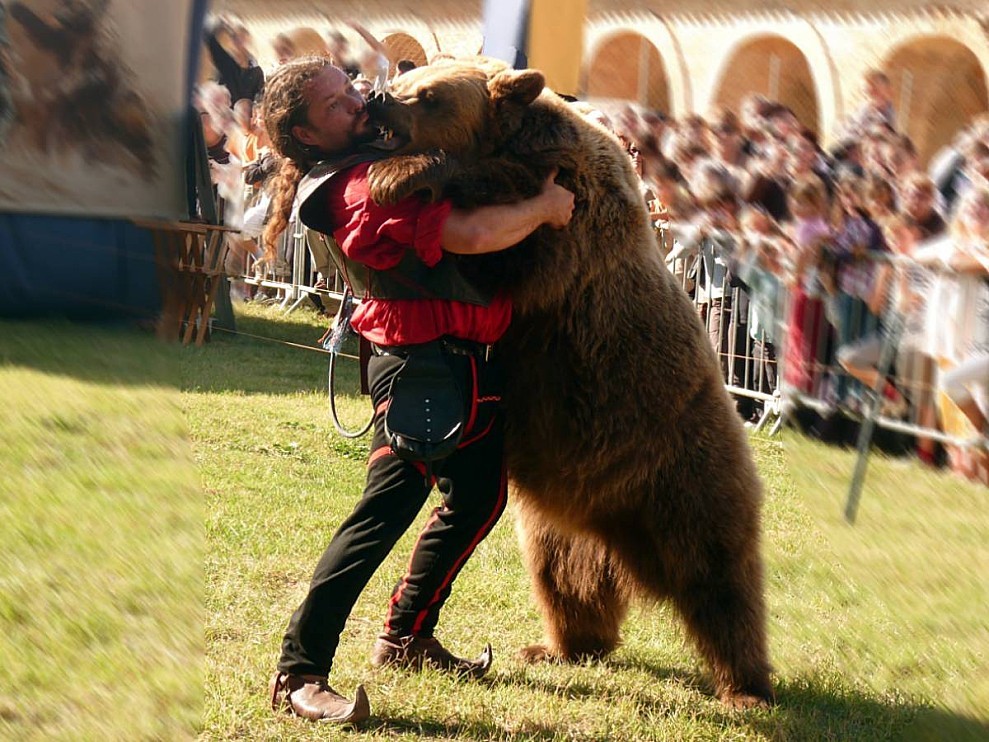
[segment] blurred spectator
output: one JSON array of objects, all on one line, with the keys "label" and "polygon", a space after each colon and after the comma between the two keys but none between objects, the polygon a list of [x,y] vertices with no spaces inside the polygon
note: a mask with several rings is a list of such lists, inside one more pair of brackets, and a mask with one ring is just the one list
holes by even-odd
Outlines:
[{"label": "blurred spectator", "polygon": [[658,111],[646,111],[641,118],[641,135],[637,144],[645,159],[647,171],[650,161],[663,157],[663,147],[669,134],[668,119]]},{"label": "blurred spectator", "polygon": [[[934,360],[925,347],[923,328],[926,298],[933,280],[933,273],[913,261],[920,231],[909,217],[897,214],[889,221],[886,233],[896,259],[879,266],[874,292],[869,301],[871,310],[878,315],[891,318],[895,315],[900,323],[899,337],[892,337],[885,331],[890,322],[882,323],[881,330],[839,350],[836,360],[843,369],[871,389],[876,389],[879,382],[878,370],[883,344],[890,342],[897,343],[894,365],[891,369],[898,383],[891,378],[886,379],[883,387],[881,412],[899,418],[905,413],[907,400],[913,409],[913,420],[925,428],[937,429],[937,421],[932,392],[936,369]],[[928,465],[935,465],[935,441],[922,435],[917,442],[917,456]]]},{"label": "blurred spectator", "polygon": [[891,175],[896,178],[903,179],[921,171],[918,154],[914,143],[906,134],[897,134],[892,136],[889,144],[888,163]]},{"label": "blurred spectator", "polygon": [[819,179],[805,178],[795,182],[789,192],[789,208],[793,216],[791,228],[792,240],[795,247],[794,270],[787,278],[790,300],[787,321],[787,334],[785,346],[784,379],[789,388],[803,394],[813,394],[817,385],[819,369],[824,354],[823,341],[827,335],[822,298],[823,291],[819,274],[823,256],[833,236],[827,218],[827,194]]},{"label": "blurred spectator", "polygon": [[[971,382],[966,375],[968,369],[964,364],[989,352],[989,188],[974,188],[964,196],[952,221],[950,234],[917,250],[915,256],[918,262],[938,270],[930,292],[925,319],[926,346],[935,357],[942,374],[938,385],[958,396],[969,421],[978,420],[972,405],[984,409],[986,397],[986,379]],[[963,448],[949,446],[949,456],[953,470],[966,476],[974,476],[978,466],[985,463]],[[963,435],[965,429],[951,420],[949,408],[943,400],[940,406],[942,417],[948,416],[945,425],[946,432]],[[962,369],[961,378],[948,375],[952,370]]]},{"label": "blurred spectator", "polygon": [[[829,295],[827,303],[828,317],[834,328],[839,349],[879,330],[879,317],[870,309],[868,301],[875,291],[875,256],[888,250],[882,232],[864,208],[864,180],[847,176],[838,183],[834,225],[834,236],[829,253],[828,268],[821,271],[822,282]],[[853,411],[859,411],[865,398],[865,391],[861,384],[840,374],[835,383],[834,392],[837,404],[850,406]]]},{"label": "blurred spectator", "polygon": [[866,182],[865,189],[864,209],[868,212],[869,216],[880,228],[885,233],[891,222],[897,215],[896,193],[892,184],[888,179],[877,175],[871,175]]},{"label": "blurred spectator", "polygon": [[959,197],[971,189],[979,189],[989,187],[989,131],[982,138],[971,142],[966,152],[965,162],[962,174],[962,181],[959,191]]},{"label": "blurred spectator", "polygon": [[359,65],[361,75],[371,81],[372,89],[377,92],[383,92],[388,88],[390,66],[391,62],[387,47],[369,32],[366,28],[355,22],[348,23],[353,30],[357,32],[365,42],[367,47],[359,57]]},{"label": "blurred spectator", "polygon": [[692,291],[694,285],[687,275],[693,265],[693,256],[682,257],[682,233],[684,226],[689,224],[695,215],[696,207],[693,197],[685,186],[675,165],[665,160],[658,160],[652,168],[649,179],[657,200],[657,211],[660,215],[659,234],[660,247],[668,266],[680,285],[687,291]]},{"label": "blurred spectator", "polygon": [[989,114],[981,114],[954,137],[952,141],[933,156],[930,162],[928,172],[940,194],[946,215],[951,213],[958,195],[969,186],[970,182],[966,169],[973,159],[978,159],[980,155],[978,144],[980,140],[989,145]]},{"label": "blurred spectator", "polygon": [[[729,267],[736,244],[739,227],[738,223],[739,201],[732,188],[730,174],[716,163],[707,160],[697,174],[699,212],[695,218],[695,232],[692,248],[698,252],[698,279],[695,299],[700,315],[706,326],[710,341],[720,360],[724,377],[731,385],[740,386],[745,375],[744,349],[748,310],[746,297],[739,291],[740,305],[734,306],[730,284]],[[737,401],[741,415],[747,419],[751,411],[751,400],[742,398]]]},{"label": "blurred spectator", "polygon": [[818,178],[830,196],[833,190],[833,184],[830,170],[813,136],[808,132],[802,131],[791,139],[785,169],[788,184],[804,178]]},{"label": "blurred spectator", "polygon": [[729,173],[732,190],[737,195],[741,195],[747,177],[746,168],[748,158],[743,150],[744,141],[742,137],[740,122],[735,114],[726,110],[719,112],[710,125],[709,135],[711,143],[712,158]]},{"label": "blurred spectator", "polygon": [[[744,283],[749,298],[748,325],[753,365],[754,384],[749,387],[765,394],[772,394],[777,386],[776,335],[779,323],[778,312],[781,305],[783,285],[782,277],[788,271],[786,264],[789,259],[786,239],[779,228],[763,210],[755,206],[748,206],[743,211],[741,221],[742,236],[735,257],[735,268],[739,280]],[[755,422],[762,416],[763,404],[755,404],[750,422]]]},{"label": "blurred spectator", "polygon": [[670,160],[675,164],[681,176],[691,191],[697,193],[700,187],[698,180],[702,167],[709,162],[707,148],[691,137],[690,132],[679,132],[673,142]]},{"label": "blurred spectator", "polygon": [[936,191],[933,181],[925,175],[918,173],[909,177],[903,185],[901,193],[901,210],[913,220],[919,231],[919,238],[923,240],[938,236],[944,232],[947,225],[943,218],[934,208]]},{"label": "blurred spectator", "polygon": [[860,137],[874,127],[879,126],[895,131],[896,125],[894,108],[892,98],[892,84],[887,74],[880,69],[871,69],[864,74],[863,81],[863,91],[865,100],[861,107],[845,122],[843,136],[848,137]]},{"label": "blurred spectator", "polygon": [[784,222],[790,220],[790,215],[787,200],[787,174],[786,170],[788,151],[786,144],[774,139],[767,139],[763,143],[750,169],[749,179],[744,186],[743,197],[746,203],[758,205],[770,215],[776,222]]},{"label": "blurred spectator", "polygon": [[278,33],[272,41],[272,47],[275,54],[278,66],[284,64],[299,55],[295,42],[285,33]]},{"label": "blurred spectator", "polygon": [[706,153],[710,152],[710,127],[705,119],[698,114],[691,113],[683,117],[679,123],[678,128],[688,140],[701,147]]},{"label": "blurred spectator", "polygon": [[770,135],[770,128],[767,115],[771,108],[772,104],[765,96],[755,93],[751,93],[743,97],[740,108],[740,121],[745,142],[743,146],[744,152],[750,156],[756,155],[760,151],[762,144]]},{"label": "blurred spectator", "polygon": [[361,69],[358,61],[353,55],[350,48],[349,43],[345,36],[337,30],[330,30],[327,39],[329,52],[336,66],[343,70],[351,80],[361,75]]},{"label": "blurred spectator", "polygon": [[772,133],[778,141],[788,144],[802,133],[802,126],[793,111],[785,105],[777,103],[768,108],[767,117]]},{"label": "blurred spectator", "polygon": [[846,175],[861,177],[866,175],[865,168],[863,164],[863,147],[857,139],[846,139],[837,145],[832,153],[835,164],[834,171],[835,178],[839,179]]},{"label": "blurred spectator", "polygon": [[396,64],[396,76],[409,72],[417,67],[416,63],[410,59],[400,59]]},{"label": "blurred spectator", "polygon": [[[209,54],[218,75],[218,82],[229,91],[234,110],[239,123],[245,130],[249,128],[252,114],[253,102],[262,93],[264,82],[264,73],[248,50],[250,35],[244,23],[221,16],[215,16],[206,23],[205,38]],[[225,38],[230,46],[230,50],[221,42],[221,38]]]},{"label": "blurred spectator", "polygon": [[352,81],[353,88],[364,98],[368,98],[373,91],[374,93],[374,83],[366,77],[359,76]]}]

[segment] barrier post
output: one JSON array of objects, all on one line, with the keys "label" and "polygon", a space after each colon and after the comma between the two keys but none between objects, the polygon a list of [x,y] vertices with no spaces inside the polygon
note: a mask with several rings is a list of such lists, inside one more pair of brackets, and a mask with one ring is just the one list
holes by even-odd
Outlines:
[{"label": "barrier post", "polygon": [[890,313],[891,317],[883,343],[877,368],[878,376],[876,384],[873,390],[874,397],[866,409],[857,442],[857,459],[849,489],[844,515],[847,522],[853,525],[856,517],[867,467],[876,418],[879,413],[888,376],[899,341],[903,323],[902,315],[895,311]]}]

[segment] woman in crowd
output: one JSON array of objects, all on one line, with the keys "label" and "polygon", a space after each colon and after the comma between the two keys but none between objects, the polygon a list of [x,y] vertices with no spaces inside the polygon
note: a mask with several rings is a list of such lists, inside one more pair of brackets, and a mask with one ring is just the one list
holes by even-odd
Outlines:
[{"label": "woman in crowd", "polygon": [[[932,286],[925,319],[926,344],[940,367],[939,390],[951,392],[961,403],[961,411],[968,414],[963,421],[953,414],[957,406],[943,396],[938,401],[946,432],[961,436],[982,433],[976,426],[983,425],[987,409],[987,388],[989,380],[968,375],[979,364],[965,365],[989,352],[989,187],[973,188],[963,196],[951,225],[950,236],[917,251],[916,261],[938,270]],[[986,454],[958,446],[949,446],[949,458],[953,470],[968,477],[985,477]]]},{"label": "woman in crowd", "polygon": [[794,183],[789,193],[790,207],[794,219],[789,231],[795,248],[793,273],[786,278],[790,299],[787,315],[786,344],[784,367],[784,382],[789,389],[804,395],[814,394],[818,390],[827,337],[830,330],[824,317],[823,290],[820,278],[822,259],[832,240],[832,231],[827,219],[827,199],[825,190],[819,179],[804,178]]},{"label": "woman in crowd", "polygon": [[[864,208],[864,181],[852,176],[847,176],[838,183],[838,196],[833,224],[834,234],[830,254],[832,265],[821,273],[822,282],[828,294],[827,309],[829,320],[834,328],[839,349],[878,331],[879,317],[869,308],[868,299],[874,294],[875,256],[888,251],[880,229]],[[843,373],[838,373],[835,380],[834,401],[857,412],[861,406],[865,391],[860,383],[851,380]]]}]

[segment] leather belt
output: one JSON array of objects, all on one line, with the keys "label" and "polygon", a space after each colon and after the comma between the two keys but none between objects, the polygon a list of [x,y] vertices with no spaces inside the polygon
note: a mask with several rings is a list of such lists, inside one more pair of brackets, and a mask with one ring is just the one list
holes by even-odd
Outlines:
[{"label": "leather belt", "polygon": [[[444,336],[433,342],[438,344],[443,350],[452,354],[470,356],[486,362],[491,360],[495,354],[495,345],[448,336]],[[383,355],[406,356],[420,346],[415,345],[399,346],[380,346],[372,343],[373,352],[377,355]]]},{"label": "leather belt", "polygon": [[439,341],[442,347],[447,351],[455,354],[473,356],[481,360],[490,361],[494,356],[496,347],[492,344],[487,344],[479,342],[444,336]]}]

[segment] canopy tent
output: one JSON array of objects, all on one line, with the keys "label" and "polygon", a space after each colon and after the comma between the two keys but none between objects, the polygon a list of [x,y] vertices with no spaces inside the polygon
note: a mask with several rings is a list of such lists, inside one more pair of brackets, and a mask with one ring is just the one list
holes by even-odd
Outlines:
[{"label": "canopy tent", "polygon": [[189,103],[207,0],[174,0],[170,3],[142,0],[15,0],[1,7],[0,26],[0,117],[5,107],[11,112],[8,125],[0,125],[0,316],[33,316],[52,313],[91,317],[153,314],[160,305],[151,235],[130,222],[133,218],[187,219],[191,208],[185,184],[190,137]]}]

